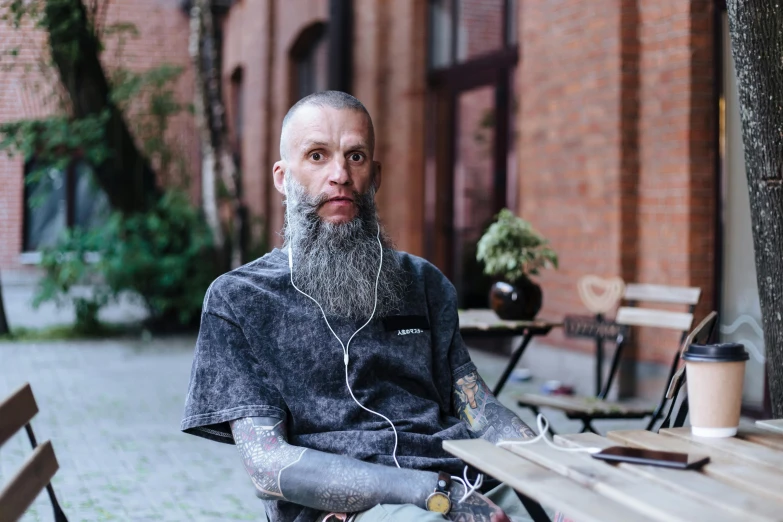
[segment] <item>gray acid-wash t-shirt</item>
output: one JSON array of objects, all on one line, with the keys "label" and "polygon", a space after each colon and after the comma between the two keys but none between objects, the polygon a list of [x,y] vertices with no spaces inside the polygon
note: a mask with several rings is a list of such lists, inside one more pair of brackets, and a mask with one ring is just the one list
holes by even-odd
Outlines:
[{"label": "gray acid-wash t-shirt", "polygon": [[[356,406],[346,387],[342,348],[329,330],[317,306],[291,286],[287,254],[277,249],[261,258],[219,277],[208,290],[193,362],[181,430],[220,442],[234,444],[228,421],[244,417],[273,417],[286,420],[288,443],[393,467],[394,434],[387,421]],[[462,475],[463,463],[442,450],[442,441],[471,438],[467,425],[456,417],[452,407],[453,381],[475,370],[459,333],[455,289],[442,273],[426,260],[398,251],[400,262],[409,277],[407,293],[400,315],[374,320],[350,342],[349,378],[354,395],[363,405],[392,419],[399,435],[397,458],[402,467]],[[283,501],[266,502],[270,522],[315,521],[318,511]],[[363,323],[330,317],[331,326],[344,343]]]}]

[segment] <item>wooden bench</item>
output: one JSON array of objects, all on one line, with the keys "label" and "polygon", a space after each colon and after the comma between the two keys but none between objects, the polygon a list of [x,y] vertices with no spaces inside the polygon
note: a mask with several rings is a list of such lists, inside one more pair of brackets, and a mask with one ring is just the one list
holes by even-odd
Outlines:
[{"label": "wooden bench", "polygon": [[51,442],[46,440],[42,445],[37,445],[30,421],[39,411],[29,383],[24,385],[6,399],[0,405],[0,447],[24,427],[34,451],[18,472],[0,491],[0,522],[13,522],[20,518],[42,490],[46,489],[54,509],[55,522],[68,522],[66,517],[59,505],[50,482],[59,467]]}]

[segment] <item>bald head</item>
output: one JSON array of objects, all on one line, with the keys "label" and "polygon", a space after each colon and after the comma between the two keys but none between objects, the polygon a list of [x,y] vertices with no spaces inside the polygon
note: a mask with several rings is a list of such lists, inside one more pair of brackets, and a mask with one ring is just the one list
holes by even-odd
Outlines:
[{"label": "bald head", "polygon": [[288,145],[289,142],[288,137],[291,125],[296,119],[297,113],[302,109],[307,107],[328,108],[339,110],[350,110],[359,112],[365,115],[367,119],[369,127],[369,138],[370,152],[374,152],[374,130],[371,118],[365,106],[357,99],[349,94],[339,91],[323,91],[306,96],[293,105],[289,110],[283,120],[280,141],[280,155],[283,160],[287,160],[289,156]]}]

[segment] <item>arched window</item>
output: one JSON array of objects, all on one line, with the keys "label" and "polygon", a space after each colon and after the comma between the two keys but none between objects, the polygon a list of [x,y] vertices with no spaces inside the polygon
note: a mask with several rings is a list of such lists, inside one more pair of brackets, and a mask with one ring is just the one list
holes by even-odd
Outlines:
[{"label": "arched window", "polygon": [[303,30],[292,47],[290,54],[292,71],[291,92],[292,104],[307,95],[328,89],[329,73],[328,53],[329,41],[326,23],[319,22],[309,26]]}]

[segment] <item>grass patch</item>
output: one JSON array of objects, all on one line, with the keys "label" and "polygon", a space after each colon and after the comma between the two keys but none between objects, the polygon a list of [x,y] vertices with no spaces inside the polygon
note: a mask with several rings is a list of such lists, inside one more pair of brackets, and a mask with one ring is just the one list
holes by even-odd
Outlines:
[{"label": "grass patch", "polygon": [[101,322],[97,328],[89,331],[78,329],[73,325],[56,325],[40,328],[13,327],[10,334],[0,335],[0,341],[9,341],[13,342],[32,341],[74,340],[99,339],[140,335],[143,329],[141,325],[132,323],[109,323]]}]

